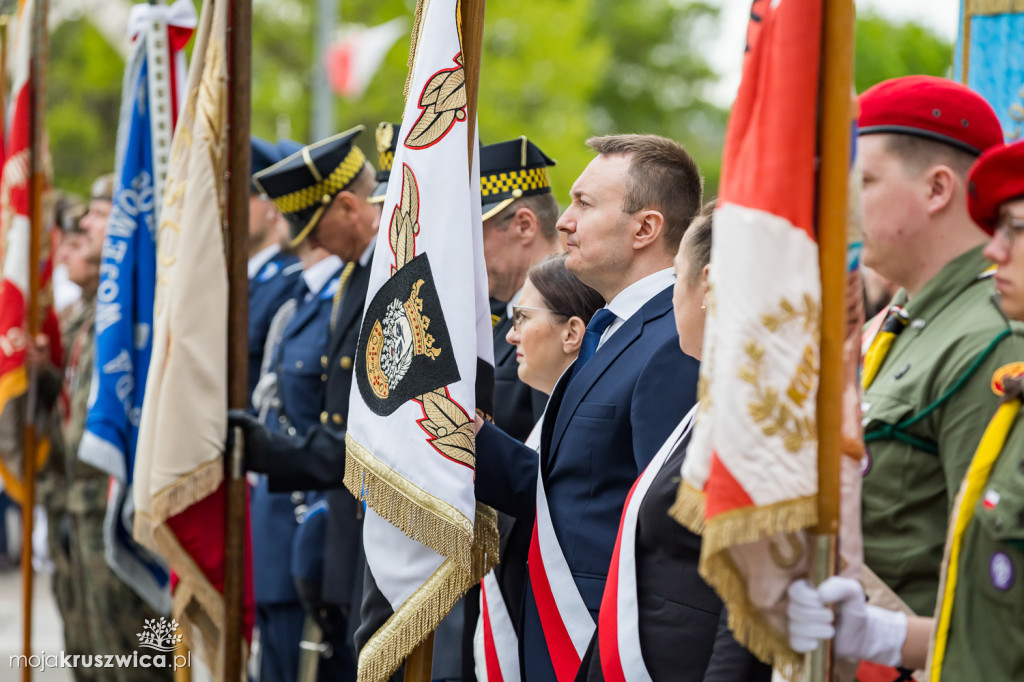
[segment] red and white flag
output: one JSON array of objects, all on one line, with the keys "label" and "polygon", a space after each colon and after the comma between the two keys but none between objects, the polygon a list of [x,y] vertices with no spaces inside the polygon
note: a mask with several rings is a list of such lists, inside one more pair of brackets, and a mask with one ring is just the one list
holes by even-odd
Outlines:
[{"label": "red and white flag", "polygon": [[[5,491],[17,502],[24,496],[23,455],[29,376],[26,360],[28,343],[29,283],[31,270],[35,268],[40,274],[40,288],[38,300],[39,330],[50,339],[50,361],[60,368],[62,355],[59,328],[53,308],[50,287],[49,237],[43,220],[33,227],[30,222],[30,155],[39,154],[37,166],[49,176],[49,152],[44,143],[44,149],[32,150],[30,121],[35,114],[31,109],[30,92],[31,30],[34,0],[23,0],[19,9],[13,60],[12,104],[6,146],[7,155],[0,173],[0,477]],[[49,453],[48,423],[54,417],[37,408],[34,417],[38,436],[35,457],[37,472]],[[38,230],[39,262],[30,263],[29,247],[32,229]]]},{"label": "red and white flag", "polygon": [[383,24],[372,27],[347,25],[342,27],[342,37],[327,49],[323,57],[330,86],[334,92],[349,99],[358,99],[362,96],[387,54],[395,43],[407,31],[405,18],[396,18]]},{"label": "red and white flag", "polygon": [[786,637],[785,594],[789,583],[808,572],[808,551],[801,532],[817,520],[817,465],[816,399],[819,376],[821,288],[815,225],[815,175],[822,0],[759,0],[753,3],[740,89],[731,114],[726,137],[718,207],[715,213],[700,400],[694,431],[683,468],[684,481],[673,513],[702,537],[701,574],[722,597],[730,613],[729,624],[739,642],[762,659],[784,670],[799,663]]},{"label": "red and white flag", "polygon": [[[171,567],[175,617],[194,626],[202,634],[202,654],[219,680],[219,665],[223,658],[225,539],[225,485],[223,454],[227,429],[228,279],[222,230],[226,200],[225,172],[227,161],[227,19],[229,3],[207,1],[203,7],[185,93],[185,105],[175,130],[158,235],[158,263],[152,352],[142,411],[134,471],[135,537],[142,544],[161,555]],[[242,633],[248,639],[253,620],[251,557],[247,543]]]}]

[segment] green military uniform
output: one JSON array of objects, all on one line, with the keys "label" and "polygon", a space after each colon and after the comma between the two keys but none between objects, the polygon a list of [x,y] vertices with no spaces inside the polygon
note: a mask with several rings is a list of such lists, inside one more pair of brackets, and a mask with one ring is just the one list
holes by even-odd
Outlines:
[{"label": "green military uniform", "polygon": [[[60,419],[54,419],[50,437],[51,443],[49,457],[37,477],[37,500],[46,510],[48,551],[54,566],[52,582],[53,591],[64,626],[64,652],[70,655],[86,655],[92,653],[92,643],[89,635],[90,625],[86,614],[85,597],[80,576],[76,574],[70,551],[70,521],[67,508],[68,492],[67,462]],[[94,307],[80,301],[68,309],[61,321],[63,348],[69,349],[85,323],[92,325]],[[74,677],[80,681],[97,679],[96,671],[88,669],[77,669]],[[52,369],[50,373],[54,382],[58,385],[62,382],[60,370]]]},{"label": "green military uniform", "polygon": [[[95,301],[93,297],[83,302],[80,325],[69,346],[65,383],[69,403],[64,429],[67,463],[68,489],[67,508],[71,522],[70,543],[71,567],[76,580],[75,591],[82,596],[89,644],[88,653],[131,655],[137,648],[144,621],[160,616],[111,570],[105,556],[104,526],[109,478],[107,474],[79,460],[78,449],[85,427],[93,367],[95,334],[94,325]],[[103,674],[96,679],[124,681],[173,679],[172,668],[121,667],[99,671]]]},{"label": "green military uniform", "polygon": [[[1020,575],[1024,567],[1024,414],[1019,413],[974,507],[974,515],[964,533],[958,563],[959,570],[941,675],[941,680],[1024,680],[1024,578]],[[1019,374],[1024,368],[1018,364],[1015,373]]]},{"label": "green military uniform", "polygon": [[988,266],[980,246],[951,261],[908,303],[905,291],[900,291],[892,303],[905,307],[910,322],[894,340],[864,398],[865,440],[868,452],[864,466],[862,517],[865,563],[919,615],[931,616],[935,605],[949,517],[957,491],[984,430],[1000,401],[989,386],[995,369],[1024,357],[1024,337],[1007,321],[992,298],[995,289],[984,274]]}]

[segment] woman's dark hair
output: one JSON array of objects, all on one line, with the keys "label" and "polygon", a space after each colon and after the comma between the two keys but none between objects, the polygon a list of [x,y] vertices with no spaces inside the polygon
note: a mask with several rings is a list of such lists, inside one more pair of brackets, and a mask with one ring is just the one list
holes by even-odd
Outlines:
[{"label": "woman's dark hair", "polygon": [[689,277],[691,284],[699,281],[704,267],[710,263],[712,243],[713,223],[713,212],[717,204],[717,198],[705,203],[700,213],[691,223],[687,230],[690,235],[685,255],[689,262]]},{"label": "woman's dark hair", "polygon": [[565,267],[566,253],[551,255],[528,270],[527,276],[539,293],[550,310],[569,316],[580,317],[586,325],[595,312],[604,306],[605,302],[599,293],[583,283]]}]

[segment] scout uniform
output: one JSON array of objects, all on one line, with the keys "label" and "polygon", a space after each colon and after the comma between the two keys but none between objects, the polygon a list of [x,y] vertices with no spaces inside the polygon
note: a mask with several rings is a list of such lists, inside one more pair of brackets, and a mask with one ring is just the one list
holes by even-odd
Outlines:
[{"label": "scout uniform", "polygon": [[[919,615],[931,615],[935,604],[947,524],[954,497],[987,422],[1000,401],[990,388],[990,379],[997,368],[1024,357],[1024,341],[992,300],[994,292],[988,267],[979,246],[950,261],[910,302],[904,289],[897,293],[887,317],[864,360],[864,427],[867,452],[863,465],[862,520],[865,563]],[[970,90],[946,80],[912,76],[880,84],[861,95],[860,135],[885,133],[920,136],[974,154],[1001,141],[1002,134],[992,108]]]},{"label": "scout uniform", "polygon": [[[1002,401],[975,453],[954,509],[946,558],[946,572],[939,604],[931,670],[933,680],[1007,680],[1024,678],[1024,632],[1021,615],[1024,604],[1024,582],[1020,574],[1024,567],[1024,414],[1021,410],[1021,387],[1024,376],[1024,353],[1016,361],[999,368],[990,380],[991,392]],[[996,147],[982,156],[970,172],[968,204],[973,220],[992,234],[1001,203],[1024,196],[1024,142],[1006,147]]]}]

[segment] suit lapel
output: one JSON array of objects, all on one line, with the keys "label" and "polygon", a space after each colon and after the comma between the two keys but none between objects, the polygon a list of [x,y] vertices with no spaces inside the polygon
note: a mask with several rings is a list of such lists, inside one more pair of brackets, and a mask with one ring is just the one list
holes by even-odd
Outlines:
[{"label": "suit lapel", "polygon": [[[564,396],[558,408],[553,430],[550,453],[553,455],[569,423],[580,403],[595,383],[613,364],[618,357],[640,336],[644,326],[649,321],[660,317],[671,310],[671,301],[672,287],[667,287],[652,298],[621,326],[594,355],[573,380],[566,386]],[[566,373],[571,375],[571,367]]]}]

